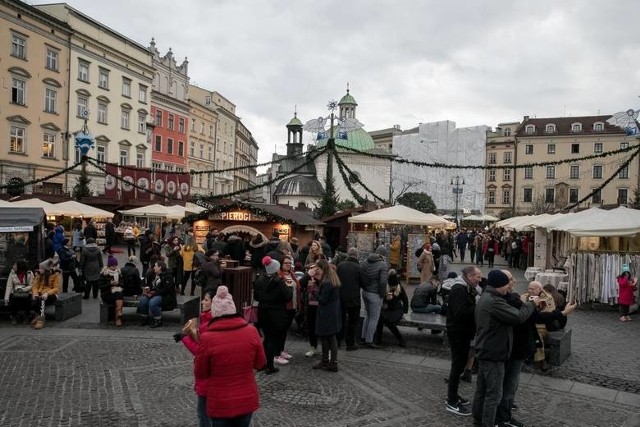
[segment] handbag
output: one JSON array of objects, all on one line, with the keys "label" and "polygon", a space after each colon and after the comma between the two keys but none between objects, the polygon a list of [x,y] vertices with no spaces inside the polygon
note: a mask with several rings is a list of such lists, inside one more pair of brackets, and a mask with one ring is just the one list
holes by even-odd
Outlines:
[{"label": "handbag", "polygon": [[243,308],[243,317],[248,323],[255,324],[258,322],[258,306],[248,305],[244,307]]}]

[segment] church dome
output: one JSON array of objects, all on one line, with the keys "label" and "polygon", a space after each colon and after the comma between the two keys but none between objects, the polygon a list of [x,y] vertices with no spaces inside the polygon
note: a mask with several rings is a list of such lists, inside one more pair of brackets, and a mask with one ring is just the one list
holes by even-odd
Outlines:
[{"label": "church dome", "polygon": [[298,175],[284,179],[278,183],[274,192],[274,196],[297,196],[320,197],[324,194],[324,189],[318,180],[314,177],[302,175]]},{"label": "church dome", "polygon": [[297,114],[294,114],[294,116],[287,125],[288,126],[303,126],[303,123],[297,118]]},{"label": "church dome", "polygon": [[[347,139],[341,139],[336,136],[334,137],[336,147],[345,147],[354,149],[360,151],[367,151],[375,148],[374,142],[370,135],[363,129],[357,129],[352,131],[347,132]],[[327,144],[328,138],[317,140],[317,148],[324,148]]]},{"label": "church dome", "polygon": [[356,101],[352,95],[350,95],[349,91],[347,88],[347,93],[341,98],[338,104],[339,105],[343,105],[347,104],[354,105],[358,105]]}]

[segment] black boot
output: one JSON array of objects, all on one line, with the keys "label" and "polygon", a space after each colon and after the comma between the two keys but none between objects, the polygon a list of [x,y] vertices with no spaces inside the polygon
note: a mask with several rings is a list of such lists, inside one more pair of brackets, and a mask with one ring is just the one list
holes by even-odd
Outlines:
[{"label": "black boot", "polygon": [[141,326],[145,326],[149,324],[149,316],[144,315],[140,317],[142,317]]},{"label": "black boot", "polygon": [[152,324],[151,323],[150,328],[155,328],[162,327],[162,319],[155,319],[154,317]]}]

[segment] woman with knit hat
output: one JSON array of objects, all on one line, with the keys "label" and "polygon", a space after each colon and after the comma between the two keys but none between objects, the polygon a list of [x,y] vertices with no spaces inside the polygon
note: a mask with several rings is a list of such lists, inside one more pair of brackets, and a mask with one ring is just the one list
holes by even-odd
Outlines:
[{"label": "woman with knit hat", "polygon": [[102,282],[100,288],[102,301],[106,304],[115,307],[115,311],[114,315],[115,319],[115,325],[119,327],[122,326],[123,295],[123,277],[121,271],[118,266],[118,262],[116,258],[110,254],[107,260],[107,265],[101,272],[101,278]]},{"label": "woman with knit hat", "polygon": [[212,319],[201,336],[196,354],[194,371],[196,380],[207,380],[206,401],[206,412],[213,425],[223,425],[245,427],[250,425],[252,415],[259,407],[259,394],[254,372],[265,367],[265,355],[257,330],[251,326],[238,314],[232,298],[226,286],[219,286],[211,306]]},{"label": "woman with knit hat", "polygon": [[279,275],[280,263],[266,255],[262,261],[266,271],[265,275],[260,274],[254,285],[254,299],[259,302],[258,311],[258,325],[262,330],[264,334],[263,344],[267,359],[267,366],[266,373],[270,374],[280,371],[274,365],[274,361],[283,348],[289,324],[287,310],[287,304],[293,297],[292,288],[288,287]]},{"label": "woman with knit hat", "polygon": [[631,321],[632,319],[629,315],[629,309],[634,301],[634,292],[637,288],[637,278],[631,276],[629,267],[626,263],[622,268],[622,273],[617,278],[617,283],[619,287],[619,295],[618,300],[621,314],[620,321]]}]

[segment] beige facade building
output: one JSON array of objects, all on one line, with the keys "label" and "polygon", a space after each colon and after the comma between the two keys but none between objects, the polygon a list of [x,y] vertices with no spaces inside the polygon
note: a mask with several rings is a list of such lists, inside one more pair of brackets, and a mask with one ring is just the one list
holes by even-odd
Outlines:
[{"label": "beige facade building", "polygon": [[[215,169],[215,159],[214,159],[216,135],[218,116],[215,106],[204,104],[206,98],[210,92],[196,86],[190,84],[189,89],[189,104],[191,108],[189,139],[187,154],[187,171],[209,171]],[[204,174],[192,175],[191,180],[191,192],[192,196],[200,195],[207,196],[213,194],[214,188],[214,174]]]},{"label": "beige facade building", "polygon": [[[68,25],[23,2],[14,0],[0,0],[0,37],[2,72],[0,91],[0,133],[7,138],[7,143],[0,148],[0,184],[16,183],[18,189],[24,183],[51,175],[68,165],[66,152],[68,123],[68,95],[69,41],[71,30]],[[65,174],[43,182],[23,187],[26,193],[48,194],[61,194],[67,191]]]},{"label": "beige facade building", "polygon": [[[577,160],[582,157],[593,156],[638,144],[638,136],[627,136],[624,130],[606,123],[611,115],[598,116],[539,118],[524,117],[524,122],[503,124],[487,136],[487,164],[502,165],[506,164],[523,165],[535,163],[560,162],[554,165],[534,166],[515,169],[495,170],[495,180],[492,181],[492,169],[487,170],[486,189],[487,187],[486,212],[498,216],[512,213],[516,215],[557,211],[579,203],[580,208],[608,205],[623,205],[629,203],[638,185],[640,161],[637,157],[625,168],[618,170],[632,152],[583,160]],[[603,185],[610,177],[612,181],[585,200],[582,200]]]},{"label": "beige facade building", "polygon": [[[242,167],[234,172],[234,191],[243,190],[254,186],[256,182],[256,168],[251,166],[257,164],[258,146],[251,133],[244,125],[240,119],[236,123],[235,153],[234,160],[234,167]],[[237,195],[240,200],[247,200],[251,199],[251,193],[248,192]]]},{"label": "beige facade building", "polygon": [[[147,48],[107,27],[64,3],[35,6],[41,10],[68,24],[73,29],[70,45],[71,52],[68,68],[69,82],[68,127],[70,133],[77,133],[87,118],[89,130],[95,137],[95,144],[88,156],[110,163],[129,164],[151,167],[151,157],[146,125],[150,118],[150,92],[154,71],[151,53]],[[104,174],[89,167],[92,172],[90,187],[94,194],[102,194],[104,190]],[[73,163],[80,160],[80,154],[74,145],[72,136],[69,146],[69,161]],[[72,189],[78,175],[73,173],[69,175],[69,185]]]}]

